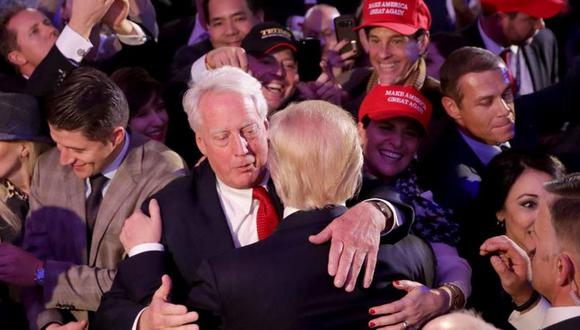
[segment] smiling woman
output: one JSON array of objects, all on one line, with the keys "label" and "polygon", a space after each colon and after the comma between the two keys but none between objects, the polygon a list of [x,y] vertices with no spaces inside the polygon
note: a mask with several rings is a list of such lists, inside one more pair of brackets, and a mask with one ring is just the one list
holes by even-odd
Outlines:
[{"label": "smiling woman", "polygon": [[546,203],[546,192],[544,188],[544,183],[564,176],[565,168],[559,160],[543,153],[512,150],[506,150],[494,158],[489,164],[486,171],[483,175],[476,204],[478,211],[471,220],[465,235],[465,252],[466,256],[474,268],[472,306],[482,312],[484,318],[502,329],[512,329],[507,320],[513,308],[511,299],[501,288],[499,280],[490,263],[488,256],[482,257],[478,256],[479,246],[488,238],[499,235],[506,235],[523,249],[538,215],[539,206]]},{"label": "smiling woman", "polygon": [[118,85],[125,95],[129,106],[130,117],[129,120],[129,127],[134,131],[160,142],[165,142],[169,120],[164,101],[162,97],[162,85],[154,79],[144,69],[136,68],[123,68],[116,71],[111,75],[111,79]]}]

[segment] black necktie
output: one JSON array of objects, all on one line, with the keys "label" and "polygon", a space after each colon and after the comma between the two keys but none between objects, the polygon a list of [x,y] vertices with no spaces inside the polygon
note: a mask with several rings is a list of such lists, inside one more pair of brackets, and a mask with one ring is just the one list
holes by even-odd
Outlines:
[{"label": "black necktie", "polygon": [[91,187],[91,192],[86,201],[86,216],[88,231],[88,237],[91,238],[98,212],[102,199],[103,193],[103,189],[109,179],[101,174],[97,174],[97,175],[90,177],[89,180]]}]

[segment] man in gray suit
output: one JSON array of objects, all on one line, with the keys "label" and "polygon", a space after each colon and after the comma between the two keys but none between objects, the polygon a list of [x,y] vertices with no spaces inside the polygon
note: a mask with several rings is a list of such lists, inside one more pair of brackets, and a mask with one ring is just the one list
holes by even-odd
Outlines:
[{"label": "man in gray suit", "polygon": [[56,329],[68,320],[80,320],[73,326],[80,328],[86,326],[87,312],[97,310],[102,294],[110,289],[116,270],[117,263],[123,258],[124,250],[118,238],[125,219],[142,205],[143,201],[178,176],[186,173],[185,165],[179,156],[161,144],[134,133],[129,133],[126,128],[129,114],[127,102],[120,89],[104,74],[94,69],[81,68],[74,71],[58,90],[48,98],[47,117],[51,135],[58,147],[43,155],[37,164],[32,183],[30,198],[30,214],[26,224],[23,246],[26,252],[14,248],[15,261],[13,279],[20,279],[20,285],[31,287],[27,292],[28,316],[32,327]]}]

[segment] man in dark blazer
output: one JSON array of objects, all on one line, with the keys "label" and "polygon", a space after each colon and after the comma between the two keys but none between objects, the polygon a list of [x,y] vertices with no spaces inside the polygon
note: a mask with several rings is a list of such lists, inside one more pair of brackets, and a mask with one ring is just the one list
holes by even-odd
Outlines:
[{"label": "man in dark blazer", "polygon": [[[432,285],[435,271],[432,253],[428,245],[416,237],[408,236],[393,244],[380,245],[374,284],[369,288],[356,287],[353,292],[346,292],[335,287],[327,274],[326,263],[330,245],[314,246],[307,239],[310,235],[314,235],[347,210],[343,203],[355,194],[360,184],[363,159],[356,124],[341,108],[322,101],[308,101],[294,105],[290,108],[271,117],[269,161],[272,177],[284,205],[284,218],[271,236],[254,244],[212,258],[199,268],[200,282],[195,281],[189,296],[189,306],[200,313],[200,328],[250,329],[367,329],[369,322],[369,309],[375,305],[400,298],[404,293],[392,286],[393,281],[407,279]],[[408,325],[403,322],[400,327],[404,328]],[[293,173],[302,173],[298,178]],[[309,158],[313,162],[303,162]]]},{"label": "man in dark blazer", "polygon": [[212,50],[220,47],[229,46],[240,47],[242,40],[254,25],[262,21],[264,16],[263,8],[257,0],[205,0],[201,9],[205,18],[207,18],[207,28],[209,35],[209,40],[204,40],[192,45],[187,45],[179,49],[176,53],[173,59],[170,70],[171,74],[171,80],[188,83],[191,79],[191,67],[194,62],[202,56]]},{"label": "man in dark blazer", "polygon": [[[203,259],[213,257],[229,250],[256,242],[259,238],[258,232],[256,203],[261,204],[253,195],[252,187],[261,186],[276,200],[273,187],[268,184],[266,163],[267,151],[266,119],[267,107],[259,82],[239,69],[225,67],[212,71],[206,78],[187,93],[185,103],[192,127],[197,133],[196,141],[201,151],[207,156],[207,160],[194,170],[194,176],[176,180],[154,196],[160,208],[159,228],[150,230],[156,217],[149,219],[138,213],[127,220],[121,236],[129,256],[122,264],[112,289],[103,299],[97,315],[97,328],[107,329],[114,325],[122,329],[129,329],[134,325],[147,330],[151,324],[165,316],[154,314],[159,311],[154,304],[147,307],[155,290],[159,287],[162,274],[169,273],[175,283],[171,302],[183,304],[186,294],[196,278],[195,271]],[[376,250],[382,228],[392,228],[393,222],[403,223],[412,216],[412,210],[402,205],[395,209],[391,203],[364,202],[360,204],[332,223],[319,235],[312,238],[312,242],[319,243],[332,236],[334,241],[342,241],[345,248],[358,266],[363,263],[358,254],[352,254],[361,247],[360,256]],[[334,283],[340,287],[345,283],[350,261],[343,259],[338,270],[333,270],[339,263],[332,260],[329,273],[336,274]],[[189,314],[183,314],[176,325],[192,321]],[[348,290],[354,289],[355,276],[345,284]],[[371,238],[370,242],[355,235],[356,230]],[[370,285],[369,273],[365,270],[365,284]],[[155,247],[142,244],[162,242]],[[375,257],[367,255],[371,261]]]},{"label": "man in dark blazer", "polygon": [[473,47],[464,47],[452,53],[441,68],[441,83],[444,96],[442,103],[448,115],[453,119],[454,123],[437,142],[437,148],[423,158],[422,176],[438,201],[445,206],[457,211],[464,209],[475,197],[478,191],[481,173],[489,161],[500,152],[502,147],[507,147],[515,132],[514,126],[515,120],[513,98],[510,79],[505,65],[499,57],[484,49]]},{"label": "man in dark blazer", "polygon": [[[110,72],[119,66],[136,65],[147,67],[151,54],[155,54],[154,44],[141,27],[127,19],[128,11],[118,10],[108,11],[114,2],[116,7],[127,5],[124,1],[108,0],[103,2],[90,2],[73,10],[72,16],[70,21],[60,33],[45,15],[36,9],[19,6],[15,6],[4,9],[0,17],[0,34],[1,54],[7,63],[13,66],[15,73],[6,75],[10,82],[9,86],[0,85],[3,90],[13,89],[39,96],[45,95],[60,85],[66,76],[83,61],[85,56],[93,46],[89,39],[92,28],[101,21],[110,26],[125,46],[122,51],[108,61],[99,64],[99,68],[105,71]],[[150,55],[143,57],[143,53]]]},{"label": "man in dark blazer", "polygon": [[557,42],[552,32],[545,28],[543,19],[555,16],[564,8],[565,3],[561,1],[521,0],[514,1],[492,0],[481,1],[482,13],[475,22],[461,32],[468,45],[487,49],[497,55],[502,56],[517,83],[517,95],[523,95],[538,91],[553,84],[558,81],[558,63]]}]

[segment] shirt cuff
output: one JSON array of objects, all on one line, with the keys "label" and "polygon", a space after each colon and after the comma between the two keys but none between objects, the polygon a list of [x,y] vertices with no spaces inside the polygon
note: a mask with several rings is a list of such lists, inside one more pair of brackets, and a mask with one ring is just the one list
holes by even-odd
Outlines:
[{"label": "shirt cuff", "polygon": [[77,63],[80,63],[93,46],[90,41],[85,39],[67,25],[64,28],[60,34],[56,42],[56,46],[61,53],[68,59],[73,61]]},{"label": "shirt cuff", "polygon": [[194,62],[191,68],[191,84],[195,84],[198,81],[205,75],[206,75],[209,70],[206,66],[206,55],[204,55]]},{"label": "shirt cuff", "polygon": [[137,326],[140,318],[143,313],[147,308],[148,307],[146,307],[142,309],[137,315],[134,321],[132,328],[132,330],[137,330]]},{"label": "shirt cuff", "polygon": [[393,230],[397,228],[401,225],[397,212],[393,204],[386,200],[378,198],[369,198],[371,199],[364,200],[364,202],[368,202],[375,201],[381,202],[387,205],[387,206],[390,210],[393,216],[393,223],[391,227],[392,228],[386,228],[384,229],[382,234],[387,234],[391,232]]},{"label": "shirt cuff", "polygon": [[448,283],[455,285],[461,290],[466,300],[471,295],[471,278],[472,270],[468,262],[459,256],[456,248],[444,243],[430,243],[437,261],[437,272],[438,284],[441,285]]},{"label": "shirt cuff", "polygon": [[145,243],[134,246],[128,253],[128,256],[131,257],[141,253],[155,251],[164,251],[164,248],[162,244],[158,243]]},{"label": "shirt cuff", "polygon": [[542,297],[537,305],[531,309],[522,313],[523,312],[513,311],[510,315],[508,321],[513,326],[518,330],[535,330],[540,328],[543,323],[547,311],[550,307],[550,305],[546,299]]},{"label": "shirt cuff", "polygon": [[134,34],[126,35],[117,34],[117,36],[120,42],[127,45],[134,46],[143,45],[147,40],[147,36],[139,25],[131,21],[128,22],[132,25],[134,32]]}]

